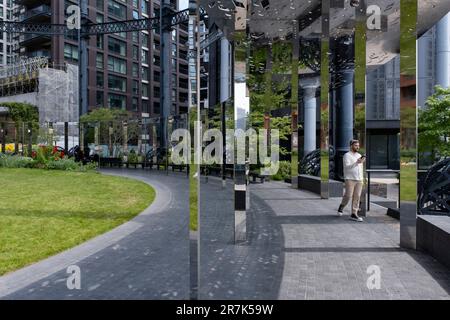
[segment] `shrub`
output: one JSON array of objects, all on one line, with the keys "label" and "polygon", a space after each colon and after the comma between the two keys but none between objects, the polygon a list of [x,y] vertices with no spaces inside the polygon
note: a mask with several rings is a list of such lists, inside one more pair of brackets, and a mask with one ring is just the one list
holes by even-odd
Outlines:
[{"label": "shrub", "polygon": [[54,170],[77,171],[82,165],[78,163],[71,159],[67,159],[53,160],[49,160],[46,165],[46,169],[53,170]]},{"label": "shrub", "polygon": [[9,168],[33,168],[53,170],[74,171],[81,172],[85,172],[93,170],[97,168],[97,163],[89,163],[84,165],[80,162],[76,162],[72,159],[66,158],[50,158],[49,160],[45,160],[45,150],[38,151],[36,154],[36,159],[29,158],[16,155],[0,155],[0,167]]},{"label": "shrub", "polygon": [[281,181],[287,178],[291,178],[291,163],[287,161],[280,161],[279,164],[279,169],[277,173],[273,176],[272,175],[272,179],[277,181]]},{"label": "shrub", "polygon": [[32,158],[19,156],[11,155],[0,155],[0,167],[11,168],[32,168],[34,165],[34,161]]}]

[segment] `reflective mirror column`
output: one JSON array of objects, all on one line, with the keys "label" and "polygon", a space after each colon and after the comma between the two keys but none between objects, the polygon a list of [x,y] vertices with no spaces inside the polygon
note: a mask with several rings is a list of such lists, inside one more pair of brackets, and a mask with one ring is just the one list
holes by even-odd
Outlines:
[{"label": "reflective mirror column", "polygon": [[[367,6],[368,17],[367,24],[367,48],[366,57],[367,61],[366,80],[366,137],[365,141],[367,159],[366,163],[368,183],[367,194],[367,212],[376,207],[371,204],[388,208],[388,214],[392,216],[398,216],[399,173],[400,159],[399,153],[400,113],[400,98],[401,94],[400,77],[400,57],[399,52],[400,30],[400,0],[389,2],[368,1]],[[377,193],[376,189],[384,191]]]},{"label": "reflective mirror column", "polygon": [[321,186],[320,193],[322,199],[329,199],[329,182],[330,170],[329,166],[330,156],[329,136],[330,118],[330,103],[329,105],[330,97],[330,62],[329,58],[331,54],[329,49],[330,11],[330,0],[322,0],[321,5],[322,13],[320,22],[321,34],[321,68],[320,77],[321,83],[320,100],[320,111],[321,115],[320,120],[320,148],[321,152],[320,157],[320,168]]},{"label": "reflective mirror column", "polygon": [[[400,83],[402,90],[408,89],[409,94],[407,99],[401,100],[400,111],[400,153],[401,157],[400,162],[400,243],[401,247],[416,249],[417,187],[417,131],[416,121],[417,117],[416,102],[416,41],[417,33],[416,29],[417,17],[417,0],[401,0],[400,5]],[[408,159],[405,158],[407,154],[414,155]],[[415,103],[408,104],[408,100]]]},{"label": "reflective mirror column", "polygon": [[247,240],[247,218],[248,196],[248,170],[249,166],[245,144],[239,142],[239,139],[247,140],[243,134],[248,128],[248,120],[250,104],[247,83],[247,60],[249,49],[249,38],[247,34],[247,23],[248,19],[247,15],[251,8],[251,0],[245,0],[240,2],[242,6],[236,6],[234,19],[233,46],[233,82],[234,80],[233,94],[235,125],[235,135],[237,140],[236,147],[236,162],[234,166],[235,194],[235,219],[234,235],[235,243],[243,242]]}]

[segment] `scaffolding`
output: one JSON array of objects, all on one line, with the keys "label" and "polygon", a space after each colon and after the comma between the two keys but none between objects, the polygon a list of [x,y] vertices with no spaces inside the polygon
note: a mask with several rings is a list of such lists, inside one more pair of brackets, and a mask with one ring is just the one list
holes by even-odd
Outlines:
[{"label": "scaffolding", "polygon": [[48,58],[44,57],[32,57],[34,58],[23,59],[15,63],[0,68],[0,97],[10,96],[37,91],[38,86],[39,70],[48,68],[50,64]]}]

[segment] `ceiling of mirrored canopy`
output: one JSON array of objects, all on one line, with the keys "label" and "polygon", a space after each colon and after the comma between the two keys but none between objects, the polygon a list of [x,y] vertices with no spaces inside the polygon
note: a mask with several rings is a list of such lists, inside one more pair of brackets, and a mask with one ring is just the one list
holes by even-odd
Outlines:
[{"label": "ceiling of mirrored canopy", "polygon": [[[248,22],[251,36],[255,40],[283,39],[291,36],[293,32],[298,32],[299,37],[319,37],[322,31],[321,0],[200,0],[202,6],[206,9],[211,20],[223,30],[227,36],[231,36],[237,28],[242,30]],[[366,5],[375,4],[380,7],[382,16],[387,22],[387,30],[367,32],[367,65],[375,65],[382,64],[391,59],[399,52],[400,22],[400,0],[366,0]],[[353,32],[355,25],[355,8],[350,6],[350,0],[331,0],[330,17],[330,36],[337,36]],[[419,36],[430,28],[450,10],[450,0],[418,0],[418,17],[417,32]],[[365,0],[360,0],[362,4]]]}]

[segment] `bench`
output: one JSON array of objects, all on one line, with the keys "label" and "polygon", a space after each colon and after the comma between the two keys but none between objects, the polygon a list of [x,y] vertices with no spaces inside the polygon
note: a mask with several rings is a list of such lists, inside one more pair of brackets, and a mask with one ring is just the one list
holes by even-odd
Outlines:
[{"label": "bench", "polygon": [[136,169],[139,164],[141,166],[141,168],[145,168],[145,162],[126,162],[125,164],[127,169],[131,166],[132,166]]},{"label": "bench", "polygon": [[252,177],[252,182],[256,183],[256,179],[259,179],[260,181],[260,183],[264,183],[267,176],[265,175],[261,175],[260,173],[253,171],[252,170],[249,174],[250,177]]},{"label": "bench", "polygon": [[122,167],[123,163],[121,158],[104,158],[100,157],[100,161],[99,162],[100,166],[104,166],[109,165],[109,167],[117,166],[118,168]]},{"label": "bench", "polygon": [[182,164],[181,165],[175,164],[169,164],[169,167],[171,167],[173,172],[176,170],[178,170],[180,172],[184,171],[184,168],[187,166]]}]

